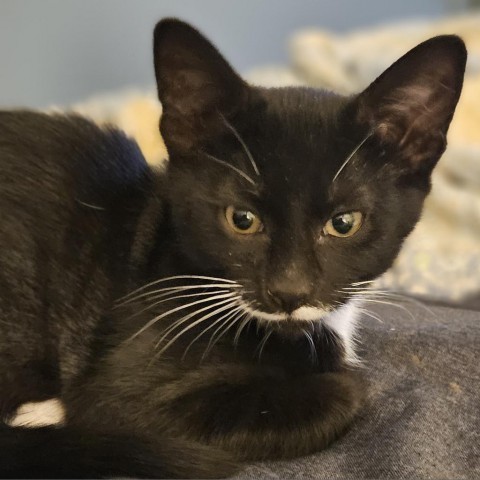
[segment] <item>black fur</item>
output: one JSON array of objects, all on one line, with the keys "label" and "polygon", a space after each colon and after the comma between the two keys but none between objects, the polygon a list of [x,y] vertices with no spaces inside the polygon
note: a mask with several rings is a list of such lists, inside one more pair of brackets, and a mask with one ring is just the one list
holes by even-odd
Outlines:
[{"label": "black fur", "polygon": [[[246,322],[232,314],[232,324],[214,323],[236,307],[220,292],[240,292],[244,302],[267,315],[305,305],[341,308],[352,300],[342,287],[375,278],[392,264],[404,240],[416,223],[430,185],[430,173],[446,145],[445,136],[461,90],[466,57],[463,41],[453,36],[436,37],[408,53],[361,94],[348,98],[308,88],[265,89],[250,87],[241,80],[210,43],[189,25],[166,19],[155,30],[155,67],[159,93],[164,109],[161,128],[171,157],[166,172],[149,169],[136,145],[115,129],[100,129],[83,118],[16,111],[0,113],[0,415],[7,421],[22,403],[59,397],[67,409],[66,427],[28,430],[0,427],[0,477],[93,477],[116,476],[163,477],[216,477],[231,474],[237,461],[293,457],[322,449],[348,427],[365,398],[363,382],[347,364],[348,344],[334,329],[304,319],[265,322],[258,313]],[[357,210],[365,215],[361,229],[351,238],[324,236],[323,228],[332,215]],[[224,214],[229,205],[257,213],[265,228],[255,235],[239,235],[228,228]],[[170,297],[152,296],[156,288],[189,287]],[[182,274],[223,278],[228,283],[200,278],[177,278],[144,285]],[[346,157],[365,139],[362,147],[333,181]],[[206,293],[215,292],[222,303],[217,305]],[[230,327],[214,338],[216,325]],[[163,315],[156,323],[144,328],[153,317]],[[228,281],[242,284],[237,291]]]}]

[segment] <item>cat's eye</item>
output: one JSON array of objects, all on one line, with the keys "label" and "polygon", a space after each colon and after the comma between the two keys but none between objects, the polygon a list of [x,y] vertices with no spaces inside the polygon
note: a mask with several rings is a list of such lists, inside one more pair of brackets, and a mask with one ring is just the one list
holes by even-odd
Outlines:
[{"label": "cat's eye", "polygon": [[251,235],[262,231],[263,225],[258,216],[251,211],[243,209],[238,209],[232,206],[228,206],[225,211],[225,216],[228,225],[234,232],[245,235]]},{"label": "cat's eye", "polygon": [[356,211],[352,212],[343,213],[336,215],[329,220],[325,226],[323,230],[324,234],[333,236],[338,237],[349,237],[353,235],[360,229],[363,220],[363,216],[361,212]]}]

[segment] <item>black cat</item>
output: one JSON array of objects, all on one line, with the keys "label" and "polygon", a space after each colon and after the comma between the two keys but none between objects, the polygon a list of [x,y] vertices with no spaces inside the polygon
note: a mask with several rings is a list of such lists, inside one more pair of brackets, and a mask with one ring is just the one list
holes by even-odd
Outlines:
[{"label": "black cat", "polygon": [[264,89],[247,85],[203,36],[182,21],[164,20],[155,29],[155,65],[159,96],[164,108],[161,128],[171,158],[165,171],[155,171],[146,164],[136,144],[114,129],[101,129],[83,118],[18,111],[0,113],[0,415],[7,422],[22,403],[58,397],[66,408],[65,426],[28,429],[0,426],[0,477],[90,477],[109,476],[170,477],[229,475],[239,461],[290,457],[321,450],[347,427],[361,407],[365,389],[355,370],[354,334],[357,290],[389,268],[420,215],[423,201],[430,188],[430,173],[446,147],[446,133],[461,91],[466,58],[464,43],[456,36],[440,36],[423,43],[405,55],[359,95],[347,97],[309,88]]}]

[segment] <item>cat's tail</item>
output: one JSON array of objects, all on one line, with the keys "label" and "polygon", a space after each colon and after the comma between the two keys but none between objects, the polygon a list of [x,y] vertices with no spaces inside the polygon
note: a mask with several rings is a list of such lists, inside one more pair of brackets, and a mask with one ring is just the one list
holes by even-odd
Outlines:
[{"label": "cat's tail", "polygon": [[68,427],[44,427],[32,429],[22,428],[14,428],[0,424],[0,478],[93,478],[116,477],[157,478],[219,478],[232,475],[238,467],[226,453],[183,440],[165,440],[161,446],[154,445],[142,438],[86,432]]}]

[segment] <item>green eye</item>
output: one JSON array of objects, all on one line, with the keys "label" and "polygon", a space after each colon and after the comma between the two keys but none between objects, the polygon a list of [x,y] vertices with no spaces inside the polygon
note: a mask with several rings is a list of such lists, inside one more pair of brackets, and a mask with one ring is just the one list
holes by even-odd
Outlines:
[{"label": "green eye", "polygon": [[228,225],[234,232],[245,235],[250,235],[261,231],[263,226],[260,220],[257,215],[252,212],[248,210],[237,209],[233,206],[229,206],[225,211],[225,216]]},{"label": "green eye", "polygon": [[360,228],[362,224],[363,216],[360,212],[349,212],[345,213],[339,214],[330,219],[327,223],[324,228],[324,234],[339,237],[349,237],[355,234]]}]

